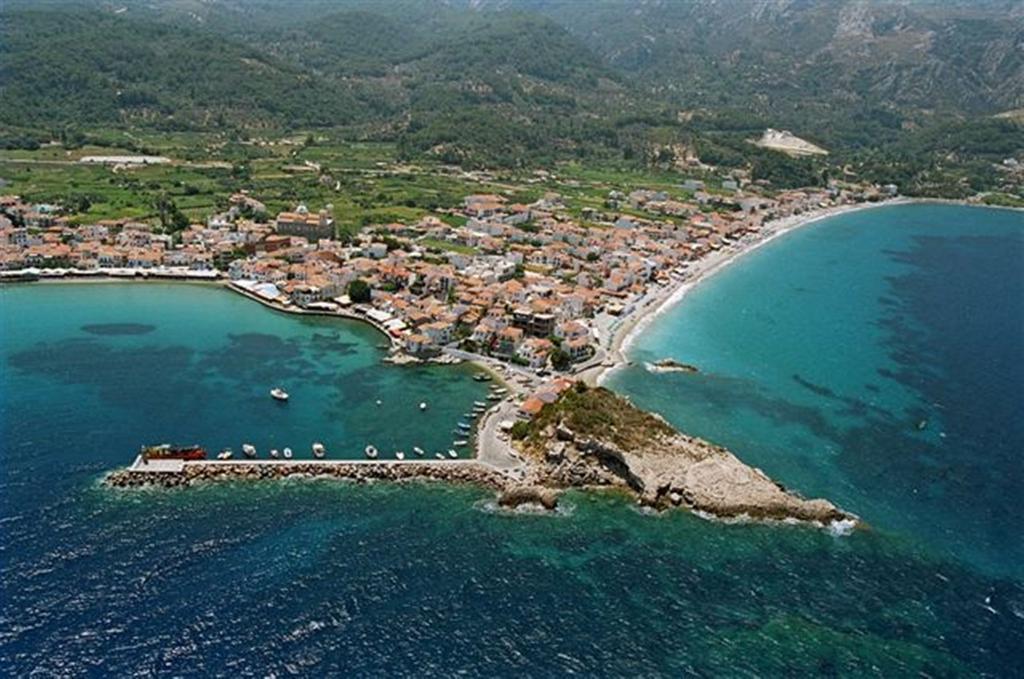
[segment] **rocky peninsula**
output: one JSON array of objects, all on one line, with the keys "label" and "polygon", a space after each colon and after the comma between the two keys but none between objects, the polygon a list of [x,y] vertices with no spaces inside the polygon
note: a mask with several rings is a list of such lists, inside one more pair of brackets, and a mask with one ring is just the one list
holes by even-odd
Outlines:
[{"label": "rocky peninsula", "polygon": [[515,470],[500,470],[478,460],[426,461],[377,461],[355,460],[277,461],[268,460],[196,461],[165,460],[146,463],[139,459],[130,467],[107,474],[106,484],[118,488],[143,486],[186,487],[208,482],[277,480],[289,477],[317,477],[347,479],[356,482],[438,481],[476,485],[497,491],[499,506],[515,508],[525,504],[555,510],[560,491],[571,488],[616,488],[634,495],[641,504],[658,509],[684,508],[716,517],[806,521],[824,525],[857,519],[823,499],[805,499],[781,486],[758,469],[746,465],[725,448],[679,432],[657,416],[638,409],[609,390],[580,383],[549,404],[531,421],[518,422],[510,433],[524,466]]},{"label": "rocky peninsula", "polygon": [[857,519],[823,499],[804,499],[768,477],[760,470],[746,465],[725,448],[679,432],[661,418],[641,410],[607,389],[579,385],[545,408],[538,417],[513,431],[523,455],[531,461],[530,485],[561,487],[618,487],[635,494],[640,503],[659,509],[682,507],[722,518],[791,519],[827,524]]}]

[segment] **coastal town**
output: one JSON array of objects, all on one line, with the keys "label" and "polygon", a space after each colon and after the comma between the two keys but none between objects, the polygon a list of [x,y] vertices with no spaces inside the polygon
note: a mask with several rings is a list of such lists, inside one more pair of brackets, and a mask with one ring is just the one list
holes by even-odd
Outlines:
[{"label": "coastal town", "polygon": [[897,188],[833,184],[827,189],[785,191],[770,197],[730,180],[711,189],[699,180],[683,182],[676,196],[660,190],[609,191],[605,211],[588,210],[576,217],[558,194],[549,193],[529,204],[513,203],[501,194],[467,195],[460,206],[408,223],[373,224],[354,236],[340,237],[329,206],[314,210],[303,204],[270,218],[258,197],[242,191],[231,196],[226,209],[172,234],[148,223],[121,218],[73,225],[60,205],[27,204],[17,196],[0,196],[0,281],[85,277],[222,280],[237,292],[282,311],[344,316],[369,322],[390,337],[394,362],[464,358],[496,361],[532,374],[581,373],[603,362],[614,330],[653,294],[666,291],[693,277],[693,267],[710,257],[763,238],[771,224],[811,213],[892,197]]}]

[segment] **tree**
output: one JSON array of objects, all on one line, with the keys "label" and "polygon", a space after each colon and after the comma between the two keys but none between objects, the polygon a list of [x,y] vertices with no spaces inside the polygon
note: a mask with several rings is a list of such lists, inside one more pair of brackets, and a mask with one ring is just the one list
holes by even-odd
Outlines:
[{"label": "tree", "polygon": [[157,212],[161,226],[165,231],[173,233],[186,229],[189,225],[189,219],[175,204],[168,196],[166,192],[162,192],[153,200],[153,207]]},{"label": "tree", "polygon": [[563,371],[567,370],[571,364],[571,359],[568,353],[559,347],[557,347],[550,353],[550,360],[552,365],[556,370]]},{"label": "tree", "polygon": [[351,301],[357,303],[366,303],[370,301],[371,297],[371,289],[368,283],[361,279],[355,279],[348,284],[347,293]]}]

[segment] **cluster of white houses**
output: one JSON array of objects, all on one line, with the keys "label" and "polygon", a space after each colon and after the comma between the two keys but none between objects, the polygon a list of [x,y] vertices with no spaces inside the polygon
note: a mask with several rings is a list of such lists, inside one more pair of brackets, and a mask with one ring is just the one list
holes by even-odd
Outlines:
[{"label": "cluster of white houses", "polygon": [[429,354],[452,344],[537,368],[587,359],[596,343],[592,319],[599,312],[618,314],[651,285],[676,275],[685,264],[761,228],[762,221],[806,210],[872,197],[861,191],[791,191],[767,198],[755,194],[710,195],[695,185],[684,200],[657,191],[611,192],[607,205],[621,209],[609,215],[588,211],[586,225],[571,217],[556,194],[527,205],[511,203],[500,195],[468,195],[460,209],[409,224],[395,223],[372,227],[344,241],[337,239],[329,210],[311,211],[302,206],[279,214],[272,223],[258,223],[242,216],[266,210],[260,202],[244,193],[232,196],[230,209],[171,237],[149,224],[117,219],[72,226],[56,206],[26,204],[16,196],[0,196],[0,271],[63,267],[80,270],[122,267],[146,272],[170,268],[222,272],[244,289],[277,304],[318,310],[358,312],[388,331],[410,354]]}]

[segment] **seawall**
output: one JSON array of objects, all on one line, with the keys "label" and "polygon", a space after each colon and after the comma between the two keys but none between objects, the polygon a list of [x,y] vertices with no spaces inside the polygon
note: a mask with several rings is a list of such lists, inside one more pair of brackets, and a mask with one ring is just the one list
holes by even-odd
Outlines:
[{"label": "seawall", "polygon": [[500,490],[509,485],[511,478],[474,460],[431,461],[423,460],[401,461],[355,461],[325,460],[279,461],[275,460],[201,461],[155,460],[145,464],[137,460],[132,466],[110,472],[104,480],[107,485],[118,488],[151,486],[164,487],[185,487],[208,482],[278,480],[290,477],[317,477],[347,479],[359,482],[376,481],[429,480],[472,484]]}]

